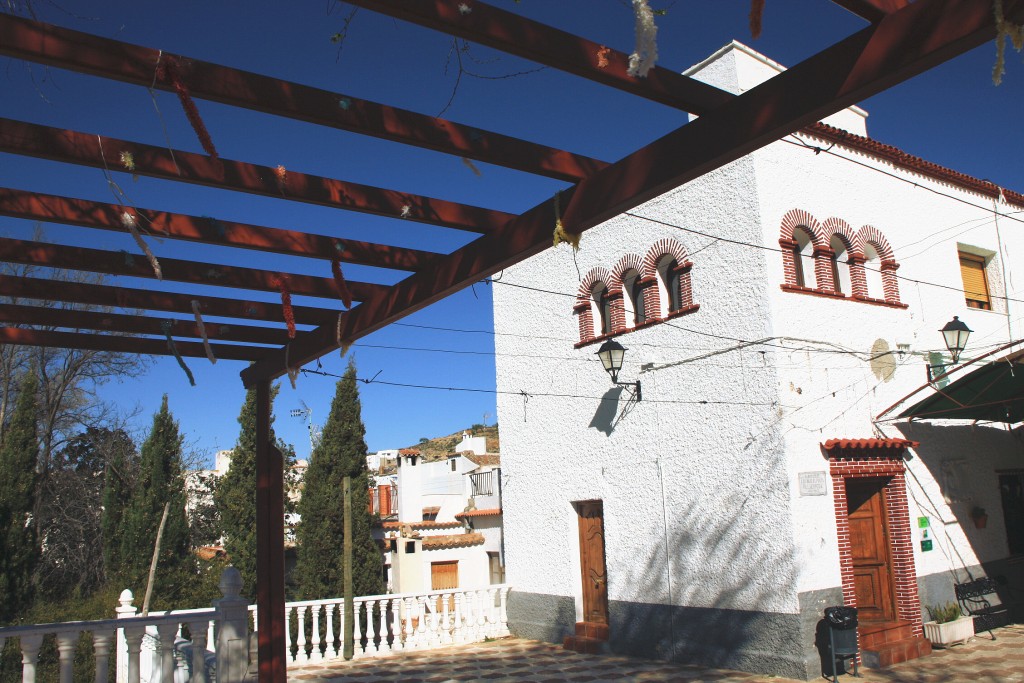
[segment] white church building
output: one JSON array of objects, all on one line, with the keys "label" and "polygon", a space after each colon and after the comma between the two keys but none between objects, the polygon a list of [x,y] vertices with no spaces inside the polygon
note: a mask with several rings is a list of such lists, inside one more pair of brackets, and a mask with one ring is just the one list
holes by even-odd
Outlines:
[{"label": "white church building", "polygon": [[[927,382],[926,364],[938,365],[946,351],[939,330],[956,315],[973,331],[963,359],[979,356],[1020,337],[1024,278],[1024,227],[1012,214],[1024,211],[1023,195],[936,165],[866,137],[866,111],[853,107],[586,231],[577,254],[564,244],[506,270],[493,294],[499,419],[502,429],[502,500],[510,630],[516,635],[608,651],[811,679],[822,673],[821,618],[826,605],[858,606],[865,659],[882,665],[931,652],[922,630],[929,606],[955,601],[953,585],[988,574],[1024,586],[1022,429],[1001,423],[896,419],[886,409]],[[693,68],[689,74],[735,93],[750,89],[783,67],[735,42]],[[627,348],[618,386],[612,385],[595,352],[610,339]],[[988,512],[985,528],[973,520],[980,508]]]}]

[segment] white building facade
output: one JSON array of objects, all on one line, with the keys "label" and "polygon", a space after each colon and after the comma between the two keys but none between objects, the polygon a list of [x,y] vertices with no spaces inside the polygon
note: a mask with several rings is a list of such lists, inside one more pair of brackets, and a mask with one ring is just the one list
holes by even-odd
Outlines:
[{"label": "white building facade", "polygon": [[[510,629],[517,635],[559,642],[584,634],[575,624],[606,621],[594,631],[611,651],[811,679],[821,675],[820,622],[825,605],[855,604],[863,621],[900,624],[899,637],[926,654],[921,632],[923,606],[953,601],[953,582],[1005,573],[1022,585],[1020,565],[1009,563],[1014,530],[1003,518],[1002,477],[1022,471],[1020,435],[998,425],[930,424],[875,420],[886,408],[925,382],[925,361],[944,348],[938,330],[956,314],[974,330],[967,357],[1019,338],[1024,267],[1024,230],[1010,214],[1024,209],[1024,196],[1008,191],[993,199],[988,185],[866,138],[865,112],[853,107],[800,134],[781,140],[585,232],[577,255],[566,244],[505,270],[501,281],[526,287],[494,287],[498,404],[503,454],[502,485]],[[748,89],[782,68],[735,42],[693,69],[692,75],[735,93]],[[612,387],[594,352],[611,337],[628,349],[619,382],[642,382],[642,401],[631,386]],[[987,291],[964,291],[975,261]],[[969,519],[974,507],[986,507],[991,521],[980,530]],[[874,537],[880,561],[869,567],[865,535]]]}]

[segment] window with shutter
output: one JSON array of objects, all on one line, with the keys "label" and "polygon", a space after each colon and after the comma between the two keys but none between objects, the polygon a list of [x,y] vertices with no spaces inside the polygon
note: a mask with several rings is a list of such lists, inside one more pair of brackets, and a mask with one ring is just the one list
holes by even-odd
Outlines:
[{"label": "window with shutter", "polygon": [[989,289],[985,271],[985,258],[964,252],[959,252],[959,262],[967,307],[979,309],[991,310],[991,305]]}]

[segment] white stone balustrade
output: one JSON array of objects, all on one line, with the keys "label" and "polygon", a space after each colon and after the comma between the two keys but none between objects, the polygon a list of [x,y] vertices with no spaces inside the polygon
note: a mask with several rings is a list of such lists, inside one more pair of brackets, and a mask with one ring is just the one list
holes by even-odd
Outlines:
[{"label": "white stone balustrade", "polygon": [[[476,589],[457,589],[428,592],[355,597],[354,654],[356,658],[385,655],[395,652],[434,648],[453,643],[476,642],[509,635],[506,609],[509,586],[502,584]],[[289,663],[303,664],[341,658],[343,650],[344,598],[333,598],[322,600],[290,602],[285,607]],[[258,624],[256,605],[249,605],[254,624]]]},{"label": "white stone balustrade", "polygon": [[[59,655],[59,683],[72,683],[75,650],[82,634],[91,633],[96,666],[95,683],[107,683],[112,654],[116,654],[116,683],[210,683],[213,666],[217,683],[243,683],[256,680],[255,635],[249,635],[249,615],[254,629],[259,628],[256,607],[239,596],[243,585],[236,569],[229,567],[222,576],[220,586],[223,596],[210,608],[154,613],[139,617],[130,590],[122,592],[115,619],[20,626],[0,628],[0,650],[9,639],[17,639],[22,653],[22,683],[35,683],[39,656],[45,637],[53,635]],[[478,588],[357,597],[355,601],[354,656],[359,658],[508,636],[506,605],[509,586],[504,584]],[[289,663],[298,665],[343,657],[344,599],[332,599],[286,603],[286,629]],[[189,630],[191,641],[181,638],[183,626]],[[216,655],[207,648],[216,647]]]}]

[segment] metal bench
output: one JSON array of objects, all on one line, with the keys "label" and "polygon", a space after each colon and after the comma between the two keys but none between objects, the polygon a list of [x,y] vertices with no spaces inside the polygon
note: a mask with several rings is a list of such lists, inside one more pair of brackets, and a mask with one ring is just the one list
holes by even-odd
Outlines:
[{"label": "metal bench", "polygon": [[1005,626],[1012,622],[1008,606],[1002,603],[993,605],[987,596],[998,596],[996,583],[992,578],[984,577],[972,581],[954,585],[957,599],[962,609],[966,614],[974,617],[975,632],[988,631],[993,640],[996,639],[991,629]]}]

